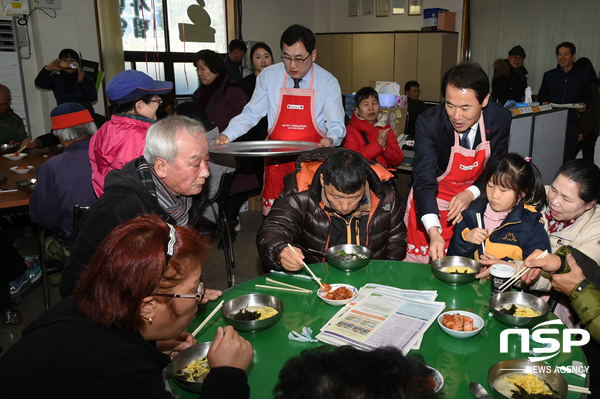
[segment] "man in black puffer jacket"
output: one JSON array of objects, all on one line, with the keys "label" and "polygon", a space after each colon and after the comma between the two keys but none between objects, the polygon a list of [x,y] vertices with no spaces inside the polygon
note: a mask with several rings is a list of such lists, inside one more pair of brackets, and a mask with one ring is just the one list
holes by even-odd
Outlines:
[{"label": "man in black puffer jacket", "polygon": [[[296,170],[285,178],[285,186],[257,233],[257,247],[267,269],[285,270],[300,270],[303,260],[307,263],[321,263],[324,257],[307,251],[311,249],[323,252],[330,247],[347,243],[367,246],[373,253],[372,259],[402,261],[406,253],[406,228],[403,222],[404,211],[399,196],[390,181],[394,176],[379,164],[371,165],[358,153],[341,148],[328,147],[316,149],[301,155],[296,162]],[[297,255],[289,248],[288,244],[293,245]]]}]

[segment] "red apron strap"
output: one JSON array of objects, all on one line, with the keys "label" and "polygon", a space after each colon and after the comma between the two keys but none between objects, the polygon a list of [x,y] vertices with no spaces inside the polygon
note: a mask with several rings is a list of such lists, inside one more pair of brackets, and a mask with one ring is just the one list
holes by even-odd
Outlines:
[{"label": "red apron strap", "polygon": [[[444,173],[437,178],[438,184],[438,190],[437,201],[442,229],[442,236],[446,242],[445,248],[446,252],[455,227],[447,219],[449,203],[454,196],[463,191],[473,184],[483,172],[491,153],[482,113],[479,119],[479,126],[482,142],[474,149],[462,148],[459,143],[458,133],[454,130],[455,140],[452,148],[448,165]],[[423,263],[429,263],[429,237],[423,225],[417,218],[412,188],[408,200],[407,210],[405,214],[405,223],[407,227],[407,256],[404,261]]]}]

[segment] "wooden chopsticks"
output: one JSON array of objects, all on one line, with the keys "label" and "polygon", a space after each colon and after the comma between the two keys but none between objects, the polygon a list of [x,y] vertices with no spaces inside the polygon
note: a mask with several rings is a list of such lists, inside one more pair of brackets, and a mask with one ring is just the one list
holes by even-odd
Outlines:
[{"label": "wooden chopsticks", "polygon": [[224,302],[224,300],[222,300],[217,306],[209,315],[196,329],[191,335],[195,337],[197,334],[206,324],[222,306]]},{"label": "wooden chopsticks", "polygon": [[[523,267],[519,272],[508,280],[499,288],[500,292],[503,292],[518,281],[526,272],[530,270],[531,269],[527,267]],[[544,252],[534,259],[541,259],[547,256],[549,251],[545,250]]]},{"label": "wooden chopsticks", "polygon": [[[327,291],[324,286],[321,282],[312,271],[306,264],[305,262],[302,262],[304,267],[307,269],[313,278],[319,285],[322,291],[325,292]],[[296,254],[298,255],[298,254],[292,246],[288,243],[288,247]]]},{"label": "wooden chopsticks", "polygon": [[588,388],[584,387],[575,386],[571,385],[568,385],[568,390],[574,392],[585,394],[591,394],[591,392]]},{"label": "wooden chopsticks", "polygon": [[256,284],[255,287],[262,288],[264,288],[276,290],[288,291],[300,293],[312,293],[313,291],[303,288],[284,283],[276,280],[271,279],[267,277],[266,280],[267,282],[280,285],[284,287],[277,287],[273,286]]},{"label": "wooden chopsticks", "polygon": [[[481,215],[480,213],[476,213],[477,223],[478,223],[478,227],[482,229],[483,228],[482,225]],[[482,250],[484,253],[485,251],[485,239],[483,240],[481,244]]]},{"label": "wooden chopsticks", "polygon": [[[312,293],[313,291],[304,288],[298,287],[275,280],[271,279],[267,277],[266,281],[270,283],[278,284],[285,287],[277,287],[265,285],[261,285],[257,284],[254,286],[261,288],[265,288],[277,290],[281,290],[294,292],[301,293]],[[198,333],[212,318],[221,308],[223,306],[224,300],[222,300],[217,306],[206,318],[194,331],[191,335],[195,337]]]}]

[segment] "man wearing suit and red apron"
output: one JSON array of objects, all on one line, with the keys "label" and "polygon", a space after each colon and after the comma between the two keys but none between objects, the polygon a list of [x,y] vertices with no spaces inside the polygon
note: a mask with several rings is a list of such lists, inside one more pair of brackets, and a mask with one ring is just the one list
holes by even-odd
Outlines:
[{"label": "man wearing suit and red apron", "polygon": [[[247,133],[266,113],[269,123],[269,140],[306,141],[318,143],[322,147],[340,145],[345,135],[344,114],[339,84],[334,76],[314,63],[316,58],[315,37],[312,31],[299,25],[293,25],[283,33],[280,43],[283,62],[266,68],[259,74],[252,98],[240,115],[232,119],[228,127],[216,140],[217,145],[227,143]],[[286,157],[266,157],[263,196],[263,214],[266,215],[283,188],[283,178],[294,170],[296,155]]]},{"label": "man wearing suit and red apron", "polygon": [[462,211],[468,208],[471,202],[485,191],[483,186],[486,166],[491,158],[507,152],[511,116],[510,112],[490,100],[488,77],[477,63],[461,63],[446,72],[442,84],[445,101],[423,113],[416,122],[415,153],[412,176],[409,182],[412,186],[405,215],[405,223],[407,227],[407,256],[404,261],[426,263],[431,260],[444,257],[455,225],[462,220]]}]

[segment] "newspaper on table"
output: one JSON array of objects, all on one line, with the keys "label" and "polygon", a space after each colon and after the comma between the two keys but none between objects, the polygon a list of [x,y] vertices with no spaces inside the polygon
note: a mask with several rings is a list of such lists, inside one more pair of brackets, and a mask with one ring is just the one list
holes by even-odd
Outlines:
[{"label": "newspaper on table", "polygon": [[[412,299],[416,299],[431,302],[435,300],[437,296],[437,291],[433,290],[410,290],[387,286],[373,283],[369,283],[361,288],[356,298],[350,303],[344,307],[333,317],[330,320],[321,330],[322,331],[326,328],[332,325],[334,321],[343,317],[356,304],[376,290],[379,294],[388,295],[396,297],[402,297]],[[422,342],[422,335],[414,344],[412,348],[414,350],[419,350]]]},{"label": "newspaper on table", "polygon": [[398,348],[406,355],[410,349],[419,349],[423,334],[445,308],[445,303],[434,301],[437,296],[437,291],[427,291],[407,290],[376,284],[367,284],[359,290],[359,294],[355,300],[343,308],[325,324],[316,338],[322,341],[336,346],[351,345],[361,349],[371,349],[383,346],[394,346]]}]

